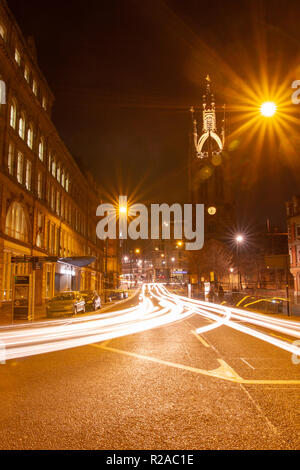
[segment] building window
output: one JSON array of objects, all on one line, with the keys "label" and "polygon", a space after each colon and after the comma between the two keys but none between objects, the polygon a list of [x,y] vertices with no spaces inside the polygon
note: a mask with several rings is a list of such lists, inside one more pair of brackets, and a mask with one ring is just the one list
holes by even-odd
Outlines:
[{"label": "building window", "polygon": [[32,86],[32,90],[35,95],[36,97],[37,95],[37,83],[35,79],[33,79]]},{"label": "building window", "polygon": [[25,118],[23,113],[22,112],[19,120],[19,128],[18,132],[20,137],[23,139],[24,139],[25,135]]},{"label": "building window", "polygon": [[42,173],[40,172],[38,172],[37,179],[37,195],[40,200],[42,197]]},{"label": "building window", "polygon": [[52,164],[52,175],[55,179],[56,173],[56,163],[54,158],[53,157]]},{"label": "building window", "polygon": [[27,242],[28,240],[28,226],[24,210],[20,203],[14,201],[10,206],[6,217],[5,232],[8,236]]},{"label": "building window", "polygon": [[43,97],[42,100],[42,106],[46,111],[47,109],[47,101],[45,97]]},{"label": "building window", "polygon": [[14,55],[16,63],[20,66],[21,62],[21,57],[18,49],[16,47],[15,50],[15,57]]},{"label": "building window", "polygon": [[31,161],[27,160],[26,163],[26,168],[25,181],[25,185],[28,191],[29,190],[31,189],[31,170],[32,164],[31,166]]},{"label": "building window", "polygon": [[61,184],[64,188],[65,186],[65,175],[64,170],[62,170],[61,179]]},{"label": "building window", "polygon": [[9,145],[8,154],[8,171],[10,175],[13,175],[14,171],[14,148],[13,144],[10,143]]},{"label": "building window", "polygon": [[38,154],[40,160],[43,161],[44,157],[44,143],[43,138],[41,138],[39,143]]},{"label": "building window", "polygon": [[51,208],[54,212],[55,208],[55,190],[53,186],[51,188]]},{"label": "building window", "polygon": [[10,126],[14,128],[15,130],[16,124],[16,105],[15,101],[13,101],[10,107]]},{"label": "building window", "polygon": [[56,212],[59,217],[60,215],[60,206],[61,200],[60,198],[61,196],[59,191],[57,191],[56,198]]},{"label": "building window", "polygon": [[58,182],[60,183],[61,175],[60,165],[58,163],[57,168],[57,172],[56,177]]},{"label": "building window", "polygon": [[23,182],[23,155],[19,152],[18,151],[17,164],[17,180],[21,185]]},{"label": "building window", "polygon": [[31,123],[28,128],[27,135],[27,144],[32,150],[33,144],[33,129]]},{"label": "building window", "polygon": [[4,40],[5,40],[6,32],[4,25],[0,23],[0,37]]},{"label": "building window", "polygon": [[36,245],[37,247],[42,248],[43,246],[43,241],[44,223],[44,217],[42,213],[40,212],[38,213],[37,224],[37,228]]},{"label": "building window", "polygon": [[30,77],[29,67],[26,65],[25,64],[24,72],[24,76],[25,80],[29,83]]},{"label": "building window", "polygon": [[66,176],[65,187],[66,191],[69,192],[69,176]]}]

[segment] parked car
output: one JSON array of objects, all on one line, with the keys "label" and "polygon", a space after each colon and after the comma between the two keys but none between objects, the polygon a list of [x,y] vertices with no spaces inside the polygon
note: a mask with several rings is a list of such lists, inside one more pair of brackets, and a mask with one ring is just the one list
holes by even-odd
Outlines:
[{"label": "parked car", "polygon": [[94,311],[101,308],[101,299],[99,295],[96,291],[87,290],[85,291],[81,291],[80,294],[81,294],[85,301],[85,306],[86,310],[90,310]]},{"label": "parked car", "polygon": [[51,317],[63,315],[75,315],[79,312],[85,312],[85,301],[83,297],[80,292],[76,291],[67,291],[65,292],[61,292],[53,297],[47,304],[46,309],[47,317]]},{"label": "parked car", "polygon": [[124,298],[124,294],[122,290],[119,290],[115,289],[117,290],[112,290],[107,293],[107,297],[108,301],[118,300],[122,300]]},{"label": "parked car", "polygon": [[124,290],[123,292],[123,296],[124,300],[126,298],[128,298],[128,291]]}]

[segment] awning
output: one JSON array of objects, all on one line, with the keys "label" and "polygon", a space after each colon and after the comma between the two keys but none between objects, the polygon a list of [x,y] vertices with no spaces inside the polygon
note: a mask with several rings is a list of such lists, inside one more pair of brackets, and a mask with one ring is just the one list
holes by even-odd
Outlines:
[{"label": "awning", "polygon": [[58,262],[62,263],[67,264],[78,267],[83,267],[87,266],[96,261],[96,257],[87,256],[75,257],[77,256],[73,257],[58,258]]}]

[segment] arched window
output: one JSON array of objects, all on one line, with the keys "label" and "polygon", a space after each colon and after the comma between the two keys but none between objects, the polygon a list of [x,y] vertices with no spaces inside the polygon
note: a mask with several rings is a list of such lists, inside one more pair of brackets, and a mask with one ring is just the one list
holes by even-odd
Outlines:
[{"label": "arched window", "polygon": [[28,242],[28,225],[26,217],[25,212],[21,204],[15,201],[10,206],[6,216],[5,233],[9,236],[22,241]]},{"label": "arched window", "polygon": [[18,131],[19,135],[23,140],[25,136],[25,118],[24,113],[21,113],[21,115],[19,121],[19,127]]},{"label": "arched window", "polygon": [[43,138],[40,138],[38,151],[38,155],[41,161],[43,161],[44,155],[44,142]]},{"label": "arched window", "polygon": [[32,150],[33,144],[33,128],[31,123],[28,128],[27,135],[27,144]]},{"label": "arched window", "polygon": [[13,100],[10,107],[10,124],[15,130],[16,124],[16,104],[15,100]]}]

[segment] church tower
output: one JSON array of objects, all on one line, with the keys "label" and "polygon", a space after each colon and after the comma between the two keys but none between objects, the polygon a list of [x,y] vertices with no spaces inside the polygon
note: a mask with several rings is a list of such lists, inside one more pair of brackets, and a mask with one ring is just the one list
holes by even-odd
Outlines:
[{"label": "church tower", "polygon": [[213,238],[219,240],[226,238],[228,231],[233,229],[235,218],[235,206],[232,199],[231,190],[231,179],[230,162],[224,149],[225,145],[225,104],[222,108],[221,119],[221,125],[218,127],[215,100],[211,88],[211,81],[209,76],[207,76],[205,94],[203,95],[202,114],[202,129],[199,125],[195,117],[195,112],[193,107],[191,108],[193,132],[191,145],[192,149],[190,153],[189,170],[189,187],[191,203],[205,204],[205,239]]}]

